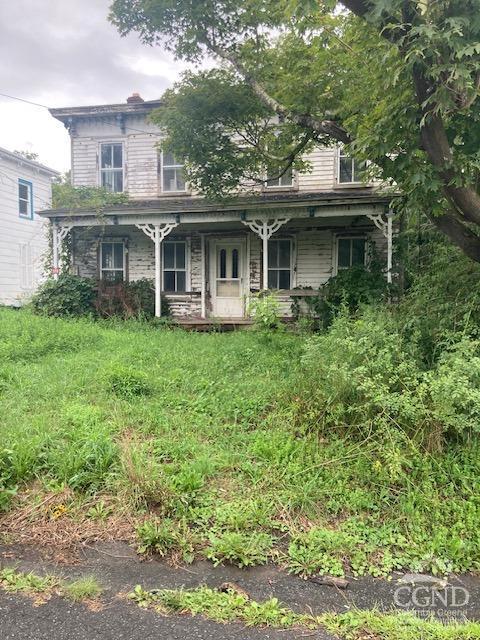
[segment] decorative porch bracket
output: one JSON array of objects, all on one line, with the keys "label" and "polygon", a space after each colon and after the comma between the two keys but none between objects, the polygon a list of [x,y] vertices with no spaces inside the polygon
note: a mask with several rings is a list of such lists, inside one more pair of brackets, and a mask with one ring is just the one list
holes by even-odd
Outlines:
[{"label": "decorative porch bracket", "polygon": [[391,207],[386,214],[386,221],[383,213],[367,214],[367,218],[373,221],[375,225],[382,233],[387,240],[387,281],[390,285],[392,282],[392,264],[393,242],[393,226],[392,222],[393,216],[393,212]]},{"label": "decorative porch bracket", "polygon": [[52,249],[53,271],[53,276],[56,281],[59,277],[60,269],[59,265],[63,241],[73,226],[73,224],[69,223],[62,225],[55,223],[54,222],[52,232]]},{"label": "decorative porch bracket", "polygon": [[161,317],[161,244],[164,239],[178,224],[177,222],[168,222],[170,223],[150,224],[136,224],[135,226],[142,231],[154,242],[155,248],[155,317]]},{"label": "decorative porch bracket", "polygon": [[263,220],[242,220],[242,223],[250,228],[255,233],[259,236],[262,241],[263,249],[263,289],[268,290],[268,241],[270,238],[282,225],[287,223],[290,219],[288,218],[273,218],[275,219]]}]

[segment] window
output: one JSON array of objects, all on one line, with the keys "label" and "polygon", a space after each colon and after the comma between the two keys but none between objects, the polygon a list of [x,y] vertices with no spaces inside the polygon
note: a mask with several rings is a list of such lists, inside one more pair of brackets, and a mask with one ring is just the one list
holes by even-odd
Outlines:
[{"label": "window", "polygon": [[[273,178],[267,178],[265,185],[268,188],[291,187],[293,186],[293,170],[291,166],[280,176]],[[282,171],[279,167],[278,172]]]},{"label": "window", "polygon": [[351,267],[360,265],[364,266],[366,262],[366,237],[351,237],[349,238],[338,238],[337,243],[337,271]]},{"label": "window", "polygon": [[33,190],[32,183],[22,179],[18,179],[18,204],[19,216],[24,218],[33,219],[34,214],[33,209]]},{"label": "window", "polygon": [[124,188],[123,146],[122,143],[104,143],[100,145],[100,168],[101,186],[112,192],[123,192]]},{"label": "window", "polygon": [[163,249],[163,290],[166,292],[186,292],[186,242],[182,241],[166,241],[162,243]]},{"label": "window", "polygon": [[183,164],[174,157],[174,155],[168,152],[162,152],[162,192],[184,192],[186,189],[184,177]]},{"label": "window", "polygon": [[100,249],[100,278],[105,281],[112,284],[124,281],[125,277],[125,257],[124,242],[102,242]]},{"label": "window", "polygon": [[338,182],[342,184],[357,183],[362,182],[362,173],[364,169],[364,164],[347,155],[343,147],[339,148]]},{"label": "window", "polygon": [[268,289],[291,289],[291,241],[288,239],[277,239],[268,241]]}]

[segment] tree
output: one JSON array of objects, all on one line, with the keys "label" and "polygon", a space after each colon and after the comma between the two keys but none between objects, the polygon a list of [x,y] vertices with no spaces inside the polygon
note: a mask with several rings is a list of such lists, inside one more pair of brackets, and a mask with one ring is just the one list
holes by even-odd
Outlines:
[{"label": "tree", "polygon": [[196,64],[209,55],[220,62],[219,68],[185,75],[182,81],[164,95],[164,105],[153,117],[166,131],[165,148],[185,158],[188,179],[209,196],[218,197],[232,192],[239,184],[255,181],[263,171],[280,175],[290,167],[306,168],[301,156],[315,144],[344,144],[348,152],[365,161],[385,180],[396,184],[404,195],[403,204],[425,213],[436,227],[472,259],[480,263],[480,198],[478,181],[480,173],[480,2],[475,0],[332,0],[113,0],[110,17],[123,36],[135,30],[146,44],[162,44],[182,58]]},{"label": "tree", "polygon": [[26,150],[14,150],[14,153],[28,160],[35,161],[39,160],[39,155],[38,153]]}]

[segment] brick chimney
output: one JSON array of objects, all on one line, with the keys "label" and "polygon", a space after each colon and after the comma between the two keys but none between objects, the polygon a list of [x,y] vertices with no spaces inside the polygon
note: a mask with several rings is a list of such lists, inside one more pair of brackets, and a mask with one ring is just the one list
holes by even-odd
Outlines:
[{"label": "brick chimney", "polygon": [[144,100],[140,95],[138,92],[133,92],[132,95],[127,98],[127,103],[130,104],[138,103],[142,103],[145,101]]}]

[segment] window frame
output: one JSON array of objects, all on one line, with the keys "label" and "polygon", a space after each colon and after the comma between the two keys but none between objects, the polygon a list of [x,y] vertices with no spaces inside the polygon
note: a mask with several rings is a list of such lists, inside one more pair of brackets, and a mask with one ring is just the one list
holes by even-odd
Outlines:
[{"label": "window frame", "polygon": [[[279,291],[287,291],[292,290],[295,286],[295,281],[294,256],[295,246],[294,239],[290,237],[271,237],[268,241],[268,246],[269,258],[270,256],[270,242],[288,241],[290,246],[290,263],[289,267],[290,277],[290,285],[289,289],[270,289],[268,290]],[[270,271],[276,271],[277,275],[279,271],[286,271],[287,269],[283,267],[269,267],[268,265],[267,269],[268,271],[267,280],[268,282],[268,276]],[[278,280],[278,274],[276,279]]]},{"label": "window frame", "polygon": [[[164,160],[164,153],[163,149],[160,153],[160,163],[161,193],[166,195],[173,194],[183,194],[188,193],[187,182],[186,184],[185,175],[183,175],[184,189],[182,190],[165,190],[165,186],[164,173],[165,169],[174,169],[176,172],[179,168],[183,171],[185,164],[183,163],[179,164],[165,165]],[[172,155],[175,161],[174,153]]]},{"label": "window frame", "polygon": [[[162,242],[162,292],[167,295],[184,294],[188,292],[190,288],[190,280],[189,276],[190,274],[189,243],[187,239],[169,239]],[[185,264],[184,269],[175,267],[173,268],[165,268],[165,244],[183,244],[185,249]],[[173,291],[165,289],[165,271],[171,271],[175,272],[175,290]],[[185,272],[185,290],[177,290],[177,280],[176,273],[179,272]],[[176,264],[176,250],[174,254],[175,258],[175,266]]]},{"label": "window frame", "polygon": [[[337,147],[336,162],[336,184],[341,187],[356,186],[364,184],[363,180],[357,180],[355,173],[355,158],[346,153],[343,146]],[[347,158],[351,160],[352,166],[352,175],[354,179],[350,181],[341,181],[341,158]]]},{"label": "window frame", "polygon": [[280,184],[280,180],[285,174],[277,178],[278,184],[269,184],[270,180],[266,174],[263,184],[263,188],[267,190],[291,190],[296,189],[298,185],[297,180],[297,172],[290,166],[291,172],[291,183],[288,185],[284,185]]},{"label": "window frame", "polygon": [[[18,178],[17,189],[17,198],[18,216],[23,219],[33,220],[34,218],[33,189],[33,185],[32,181],[26,180],[22,178]],[[25,186],[28,190],[28,201],[20,197],[20,186]],[[20,210],[20,201],[27,202],[27,213],[23,214]]]},{"label": "window frame", "polygon": [[[356,239],[363,240],[365,249],[364,254],[364,266],[367,267],[368,265],[368,246],[369,238],[368,234],[339,234],[335,236],[335,250],[333,274],[335,277],[339,272],[350,268],[355,265],[352,265],[352,241]],[[350,265],[347,267],[339,267],[338,260],[339,262],[339,240],[350,240]]]},{"label": "window frame", "polygon": [[108,172],[117,173],[121,170],[118,168],[102,169],[102,148],[105,146],[112,146],[117,145],[121,146],[122,154],[122,165],[121,169],[122,175],[122,191],[111,191],[111,193],[126,193],[126,173],[125,150],[125,145],[123,140],[107,140],[99,142],[98,153],[98,183],[99,187],[108,188],[103,186],[103,173]]},{"label": "window frame", "polygon": [[[121,239],[120,240],[114,239],[105,239],[100,242],[99,251],[99,280],[108,284],[117,284],[115,283],[110,283],[104,278],[103,274],[104,272],[121,271],[123,275],[121,282],[127,282],[127,265],[126,261],[127,255],[126,244],[125,240]],[[107,244],[112,244],[110,245],[118,244],[122,245],[122,249],[123,259],[122,268],[103,268],[103,246]]]}]

